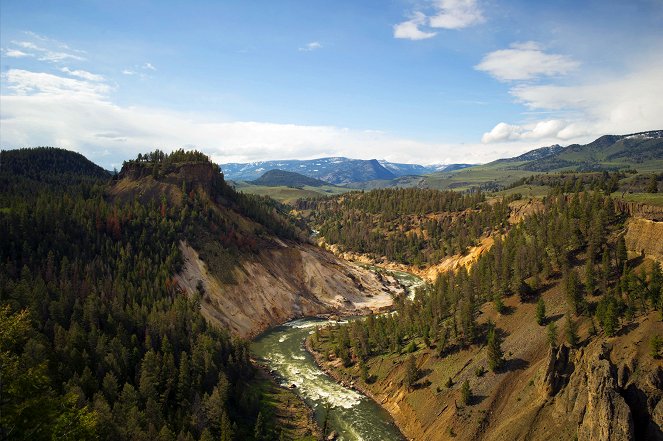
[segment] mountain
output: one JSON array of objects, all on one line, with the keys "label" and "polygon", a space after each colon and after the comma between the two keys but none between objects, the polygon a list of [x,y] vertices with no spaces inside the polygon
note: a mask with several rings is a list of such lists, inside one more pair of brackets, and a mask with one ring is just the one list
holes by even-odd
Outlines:
[{"label": "mountain", "polygon": [[21,175],[22,177],[38,181],[57,181],[61,182],[80,179],[105,179],[110,178],[111,174],[78,153],[59,148],[49,147],[40,147],[36,148],[28,148],[0,151],[0,174]]},{"label": "mountain", "polygon": [[417,176],[424,175],[436,172],[456,170],[472,166],[474,164],[450,164],[424,165],[414,164],[394,163],[383,160],[379,160],[380,164],[398,177],[409,176]]},{"label": "mountain", "polygon": [[361,160],[338,157],[330,157],[311,160],[264,161],[244,164],[238,163],[220,164],[225,176],[230,179],[235,180],[251,181],[260,177],[265,171],[275,169],[297,173],[330,183],[338,185],[375,179],[392,179],[396,176],[376,160]]},{"label": "mountain", "polygon": [[650,131],[626,135],[605,135],[588,144],[575,144],[564,147],[556,145],[534,149],[516,157],[500,159],[486,164],[477,165],[459,170],[437,172],[424,176],[416,185],[428,188],[466,190],[479,187],[489,191],[499,190],[521,179],[540,173],[612,171],[623,169],[631,169],[643,173],[658,173],[663,167],[663,130]]},{"label": "mountain", "polygon": [[306,186],[315,187],[321,187],[329,184],[328,183],[318,179],[308,177],[298,173],[274,169],[276,170],[271,170],[265,173],[259,178],[250,182],[251,184],[272,187],[284,186],[291,187],[302,187]]},{"label": "mountain", "polygon": [[528,162],[518,167],[523,170],[547,172],[563,169],[570,169],[574,171],[587,171],[611,169],[616,169],[628,166],[635,168],[650,161],[663,160],[663,130],[658,130],[625,135],[605,135],[588,144],[583,145],[574,144],[564,148],[555,146],[534,150],[514,159]]},{"label": "mountain", "polygon": [[551,146],[538,148],[527,152],[516,157],[499,160],[502,161],[509,161],[513,162],[528,161],[542,160],[541,159],[549,157],[558,153],[562,151],[563,147],[557,144]]},{"label": "mountain", "polygon": [[235,181],[254,181],[267,171],[275,169],[296,173],[337,185],[345,185],[379,180],[386,181],[405,176],[411,176],[424,175],[436,172],[456,170],[472,166],[472,164],[431,165],[427,166],[416,164],[393,163],[385,160],[362,160],[339,157],[330,157],[310,160],[263,161],[250,163],[234,163],[220,164],[226,178]]}]

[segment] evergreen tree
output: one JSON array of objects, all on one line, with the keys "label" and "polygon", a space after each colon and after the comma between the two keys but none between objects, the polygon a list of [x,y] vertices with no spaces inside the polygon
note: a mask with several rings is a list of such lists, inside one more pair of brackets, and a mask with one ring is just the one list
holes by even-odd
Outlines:
[{"label": "evergreen tree", "polygon": [[618,239],[617,243],[616,252],[617,268],[621,270],[628,259],[626,244],[625,239],[623,234]]},{"label": "evergreen tree", "polygon": [[503,353],[501,347],[501,338],[495,326],[491,323],[489,323],[489,327],[487,343],[487,347],[488,365],[491,371],[495,372],[503,366],[504,362]]},{"label": "evergreen tree", "polygon": [[264,418],[261,411],[260,413],[259,411],[256,421],[254,429],[254,437],[256,441],[262,441],[266,439],[266,430]]},{"label": "evergreen tree", "polygon": [[545,303],[542,296],[539,296],[539,298],[537,302],[536,313],[536,321],[538,325],[542,326],[545,324],[546,316],[546,308]]},{"label": "evergreen tree", "polygon": [[565,279],[565,287],[567,303],[570,309],[573,313],[578,314],[582,311],[583,298],[577,272],[574,270],[570,270]]},{"label": "evergreen tree", "polygon": [[655,174],[652,174],[648,180],[647,189],[646,191],[649,193],[656,193],[658,192],[658,188],[657,177]]},{"label": "evergreen tree", "polygon": [[565,332],[567,341],[570,347],[574,348],[578,345],[579,337],[577,331],[577,323],[571,319],[571,318],[567,313],[566,318]]},{"label": "evergreen tree", "polygon": [[461,388],[461,401],[464,405],[468,405],[471,403],[472,397],[472,393],[469,382],[468,380],[465,380],[462,385]]},{"label": "evergreen tree", "polygon": [[404,384],[410,391],[418,379],[419,375],[419,370],[416,365],[416,360],[414,355],[410,355],[407,359],[405,365],[405,371]]}]

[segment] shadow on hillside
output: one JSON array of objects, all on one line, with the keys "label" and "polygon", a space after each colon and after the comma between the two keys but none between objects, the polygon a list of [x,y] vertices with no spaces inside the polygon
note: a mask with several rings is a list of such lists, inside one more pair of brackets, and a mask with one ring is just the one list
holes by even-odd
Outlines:
[{"label": "shadow on hillside", "polygon": [[544,326],[547,325],[552,322],[555,322],[564,317],[564,314],[557,314],[557,315],[546,317],[544,322]]},{"label": "shadow on hillside", "polygon": [[470,399],[469,405],[477,405],[484,401],[487,397],[488,396],[482,395],[472,395]]},{"label": "shadow on hillside", "polygon": [[519,370],[523,370],[529,367],[529,362],[523,359],[519,358],[512,358],[514,359],[509,359],[505,361],[503,368],[501,370],[504,372],[514,371]]},{"label": "shadow on hillside", "polygon": [[512,306],[504,306],[500,314],[504,316],[507,316],[513,314],[516,310],[516,308]]},{"label": "shadow on hillside", "polygon": [[636,322],[632,322],[627,325],[624,326],[614,335],[619,336],[623,336],[628,334],[639,326],[640,325]]},{"label": "shadow on hillside", "polygon": [[414,384],[413,387],[414,390],[420,389],[424,389],[429,387],[433,384],[432,383],[430,380],[426,380],[424,381],[420,381]]}]

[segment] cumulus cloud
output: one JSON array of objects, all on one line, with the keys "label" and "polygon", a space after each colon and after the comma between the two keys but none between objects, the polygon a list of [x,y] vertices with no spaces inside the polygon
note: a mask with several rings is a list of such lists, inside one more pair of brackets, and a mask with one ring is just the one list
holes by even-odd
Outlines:
[{"label": "cumulus cloud", "polygon": [[475,66],[475,69],[486,72],[495,78],[501,81],[528,80],[544,76],[565,75],[578,67],[579,63],[568,56],[557,54],[546,53],[538,43],[532,41],[524,43],[514,43],[507,49],[497,50],[486,55],[479,64]]},{"label": "cumulus cloud", "polygon": [[554,119],[539,121],[534,123],[514,124],[499,123],[481,138],[484,143],[523,139],[547,139],[568,140],[610,133],[621,134],[663,128],[663,102],[659,97],[663,96],[663,63],[654,64],[648,63],[641,66],[635,66],[633,71],[626,75],[594,83],[561,86],[552,84],[540,85],[521,84],[512,88],[510,92],[517,100],[531,110],[571,111],[579,115],[575,118],[563,120]]},{"label": "cumulus cloud", "polygon": [[415,12],[410,20],[405,21],[398,24],[394,25],[394,37],[399,39],[420,40],[431,38],[438,34],[435,32],[426,32],[421,30],[420,26],[426,25],[428,21],[428,17],[424,14],[420,12]]},{"label": "cumulus cloud", "polygon": [[149,62],[147,62],[143,64],[142,68],[146,70],[156,71],[157,69]]},{"label": "cumulus cloud", "polygon": [[[431,38],[438,34],[432,29],[460,29],[484,22],[485,18],[476,0],[436,0],[431,3],[432,13],[428,15],[420,11],[416,11],[411,15],[410,19],[397,24],[393,26],[395,38],[415,40],[421,40]],[[429,30],[422,30],[422,28],[429,28]]]},{"label": "cumulus cloud", "polygon": [[320,42],[316,41],[313,41],[308,43],[304,46],[297,49],[301,52],[308,52],[320,49],[324,46]]},{"label": "cumulus cloud", "polygon": [[587,135],[587,133],[580,133],[576,132],[572,133],[566,130],[571,124],[563,120],[555,119],[551,119],[520,125],[513,125],[502,122],[498,123],[491,131],[483,134],[482,139],[482,143],[488,143],[510,141],[527,140],[538,141],[544,139],[568,139],[580,136]]},{"label": "cumulus cloud", "polygon": [[431,27],[435,28],[450,29],[460,29],[468,27],[472,25],[481,23],[485,21],[481,10],[475,0],[440,0],[435,2],[435,6],[437,10],[435,14],[431,16],[429,22]]}]

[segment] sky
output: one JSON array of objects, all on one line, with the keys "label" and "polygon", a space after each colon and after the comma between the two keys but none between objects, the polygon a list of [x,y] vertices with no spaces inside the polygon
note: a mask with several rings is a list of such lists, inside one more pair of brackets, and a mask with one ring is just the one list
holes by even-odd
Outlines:
[{"label": "sky", "polygon": [[154,149],[197,148],[220,163],[336,156],[424,164],[481,163],[553,144],[585,143],[605,134],[624,134],[663,128],[663,0],[532,1],[464,0],[336,0],[96,1],[65,1],[1,0],[0,11],[0,147],[4,149],[35,146],[54,146],[75,150],[108,169],[121,167],[122,161]]}]

